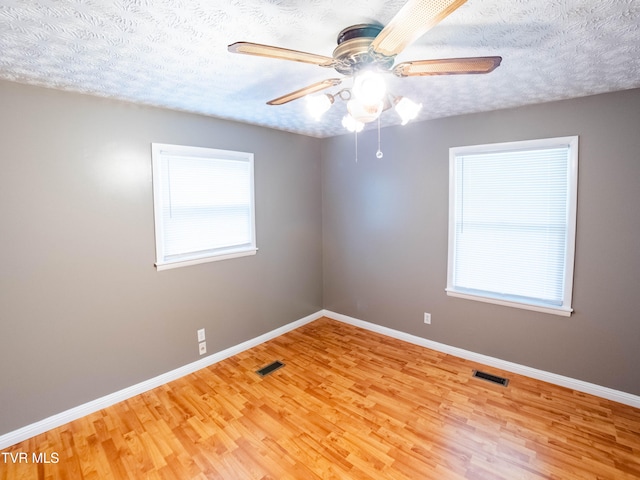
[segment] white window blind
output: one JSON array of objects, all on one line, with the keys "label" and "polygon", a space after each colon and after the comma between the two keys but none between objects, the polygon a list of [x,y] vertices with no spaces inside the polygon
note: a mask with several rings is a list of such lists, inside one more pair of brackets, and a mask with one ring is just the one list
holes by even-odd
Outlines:
[{"label": "white window blind", "polygon": [[451,295],[565,315],[570,315],[574,256],[577,179],[577,136],[524,142],[455,148],[450,149],[450,195],[449,262],[447,292]]},{"label": "white window blind", "polygon": [[156,266],[160,269],[253,254],[256,252],[255,235],[253,179],[253,154],[204,148],[159,144],[152,144],[155,222],[156,226]]}]

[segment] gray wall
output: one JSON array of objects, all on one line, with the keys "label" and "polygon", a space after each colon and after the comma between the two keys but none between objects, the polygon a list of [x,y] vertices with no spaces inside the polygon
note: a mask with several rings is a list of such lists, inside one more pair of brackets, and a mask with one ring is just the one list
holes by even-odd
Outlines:
[{"label": "gray wall", "polygon": [[[104,99],[0,82],[0,405],[0,435],[199,359],[195,330],[206,327],[209,354],[237,344],[322,309],[320,140],[278,131]],[[254,152],[255,156],[258,255],[159,272],[154,269],[154,238],[150,142],[184,144]]]},{"label": "gray wall", "polygon": [[[353,136],[319,140],[253,126],[0,81],[0,435],[197,360],[196,329],[206,327],[209,353],[220,351],[324,308],[436,341],[640,395],[640,377],[635,370],[640,361],[640,323],[637,312],[640,290],[640,259],[636,246],[640,231],[640,134],[640,90],[427,122],[382,130],[384,158],[377,161],[375,131],[360,135],[359,162],[354,161]],[[567,318],[446,297],[448,147],[580,134],[579,210],[574,305],[577,313]],[[155,271],[150,142],[175,143],[255,152],[258,255],[160,272]],[[424,311],[434,314],[432,326],[421,323]]]},{"label": "gray wall", "polygon": [[[460,348],[640,395],[640,256],[639,252],[640,224],[640,89],[507,110],[430,121],[382,130],[383,160],[375,159],[376,132],[360,134],[358,164],[354,161],[353,135],[336,137],[323,142],[323,222],[324,304],[327,309]],[[569,318],[455,298],[446,296],[448,197],[448,147],[572,135],[580,135],[577,236],[573,315]],[[432,313],[432,325],[423,324],[423,311]]]}]

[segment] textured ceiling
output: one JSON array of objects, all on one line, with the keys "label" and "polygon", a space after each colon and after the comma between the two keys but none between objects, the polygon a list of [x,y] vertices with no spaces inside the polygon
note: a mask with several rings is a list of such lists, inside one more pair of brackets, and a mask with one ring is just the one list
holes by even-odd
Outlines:
[{"label": "textured ceiling", "polygon": [[[236,41],[256,42],[331,56],[338,32],[348,25],[370,22],[388,23],[406,0],[0,0],[0,79],[96,95],[241,121],[321,137],[345,133],[340,121],[345,111],[344,102],[338,101],[319,123],[307,116],[303,99],[281,106],[266,106],[266,101],[326,78],[341,76],[331,69],[294,62],[230,54],[225,47]],[[389,77],[391,91],[424,103],[419,119],[435,118],[640,87],[640,0],[470,0],[399,55],[396,62],[423,59],[497,55],[503,56],[502,66],[488,75],[401,78]],[[382,114],[382,126],[400,124],[393,110]]]}]

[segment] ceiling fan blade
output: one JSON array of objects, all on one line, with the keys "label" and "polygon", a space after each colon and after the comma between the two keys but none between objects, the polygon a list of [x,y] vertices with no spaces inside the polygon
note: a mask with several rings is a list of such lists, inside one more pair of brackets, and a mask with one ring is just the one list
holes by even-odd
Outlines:
[{"label": "ceiling fan blade", "polygon": [[420,37],[467,1],[468,0],[409,0],[400,10],[389,23],[378,35],[371,44],[371,48],[375,53],[385,56],[395,56]]},{"label": "ceiling fan blade", "polygon": [[272,46],[246,42],[237,42],[228,46],[228,51],[232,53],[245,54],[264,57],[294,61],[328,67],[334,66],[334,59],[330,57]]},{"label": "ceiling fan blade", "polygon": [[335,78],[321,81],[282,96],[267,102],[268,105],[281,105],[318,91],[340,84],[342,80]]},{"label": "ceiling fan blade", "polygon": [[430,60],[412,61],[401,63],[394,67],[393,72],[397,77],[418,76],[449,75],[462,74],[482,74],[491,72],[501,64],[502,57],[498,56],[484,57],[459,58]]}]

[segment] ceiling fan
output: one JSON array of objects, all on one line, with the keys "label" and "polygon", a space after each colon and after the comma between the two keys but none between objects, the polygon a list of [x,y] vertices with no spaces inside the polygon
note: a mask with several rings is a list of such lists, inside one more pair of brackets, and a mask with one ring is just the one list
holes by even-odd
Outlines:
[{"label": "ceiling fan", "polygon": [[[409,0],[386,26],[375,24],[357,24],[344,29],[338,34],[337,45],[331,57],[273,46],[246,42],[237,42],[228,46],[229,52],[307,63],[333,69],[348,77],[354,77],[353,89],[342,89],[337,95],[323,95],[320,110],[325,111],[330,107],[336,96],[348,102],[347,106],[350,116],[360,124],[375,120],[382,111],[401,102],[402,97],[393,97],[390,101],[385,89],[384,80],[380,80],[380,73],[391,73],[398,77],[489,73],[500,65],[502,58],[497,56],[408,61],[394,66],[395,57],[408,46],[458,8],[468,0]],[[268,101],[268,105],[281,105],[341,84],[342,78],[329,78]],[[352,93],[359,101],[352,101]],[[417,115],[414,103],[413,116]]]}]

